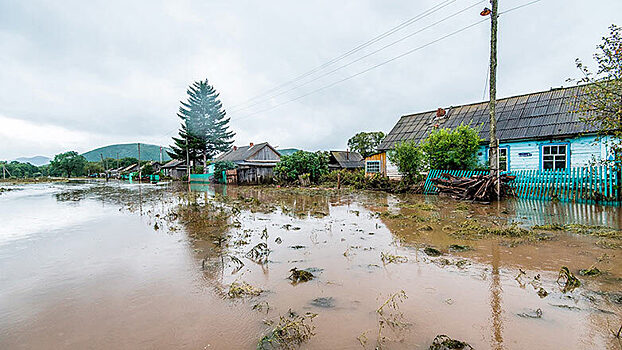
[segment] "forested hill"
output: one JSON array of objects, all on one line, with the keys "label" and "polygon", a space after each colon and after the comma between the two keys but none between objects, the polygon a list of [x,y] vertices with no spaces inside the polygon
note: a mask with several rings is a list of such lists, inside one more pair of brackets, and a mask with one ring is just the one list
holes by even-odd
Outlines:
[{"label": "forested hill", "polygon": [[[136,142],[131,144],[118,144],[101,147],[82,154],[88,161],[101,161],[101,155],[105,158],[120,158],[118,159],[129,157],[138,158],[138,151]],[[160,160],[160,146],[156,145],[140,143],[141,153],[141,160]],[[166,151],[171,149],[163,146],[162,153],[163,161],[167,161],[171,159],[168,155]]]}]

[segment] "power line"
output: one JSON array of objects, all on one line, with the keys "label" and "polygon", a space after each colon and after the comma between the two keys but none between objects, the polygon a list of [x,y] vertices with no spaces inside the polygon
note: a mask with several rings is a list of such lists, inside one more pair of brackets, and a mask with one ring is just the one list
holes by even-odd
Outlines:
[{"label": "power line", "polygon": [[[372,66],[357,73],[336,81],[330,84],[326,85],[307,93],[275,105],[271,107],[248,114],[240,118],[232,118],[232,120],[243,120],[257,114],[272,110],[281,106],[298,100],[324,90],[341,83],[361,75],[372,70],[408,55],[434,44],[447,38],[458,34],[489,20],[485,18],[441,37],[420,46],[412,49],[392,58]],[[523,4],[499,13],[499,15],[511,12],[536,3],[542,0],[535,0],[528,3]]]},{"label": "power line", "polygon": [[233,106],[234,109],[240,106],[246,105],[248,103],[273,92],[279,90],[283,87],[298,81],[339,61],[371,45],[396,32],[403,29],[416,22],[432,14],[453,3],[458,0],[446,0],[415,16],[379,35],[332,59],[288,81],[284,82],[269,90],[253,97],[239,104]]},{"label": "power line", "polygon": [[[309,84],[349,66],[375,54],[388,48],[409,38],[426,30],[442,23],[460,14],[465,12],[482,3],[485,0],[478,0],[477,2],[463,9],[440,20],[422,28],[405,36],[377,49],[354,60],[316,77],[303,83],[281,92],[267,97],[268,98],[272,98],[277,97],[298,89]],[[265,99],[237,109],[233,109],[232,112],[238,112],[266,102]]]}]

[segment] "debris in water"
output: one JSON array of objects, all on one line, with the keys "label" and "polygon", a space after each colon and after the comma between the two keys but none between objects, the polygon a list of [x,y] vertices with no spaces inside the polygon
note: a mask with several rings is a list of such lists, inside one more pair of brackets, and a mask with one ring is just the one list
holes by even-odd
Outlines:
[{"label": "debris in water", "polygon": [[278,236],[275,240],[275,243],[280,244],[282,243],[282,239],[279,237]]},{"label": "debris in water", "polygon": [[545,298],[549,293],[543,288],[541,286],[537,292],[538,296],[541,298]]},{"label": "debris in water", "polygon": [[433,231],[433,227],[429,225],[424,225],[418,228],[420,229],[418,230],[423,231]]},{"label": "debris in water", "polygon": [[333,308],[335,303],[333,297],[319,297],[314,299],[309,303],[313,306],[321,308]]},{"label": "debris in water", "polygon": [[467,245],[451,244],[449,247],[449,251],[452,252],[463,252],[468,251],[473,249],[471,247]]},{"label": "debris in water", "polygon": [[432,350],[462,350],[473,349],[473,347],[467,343],[458,340],[452,339],[446,335],[437,335],[433,341],[429,349]]},{"label": "debris in water", "polygon": [[574,311],[580,311],[581,309],[581,308],[574,306],[562,304],[549,304],[554,307],[561,308]]},{"label": "debris in water", "polygon": [[266,313],[268,313],[271,308],[267,301],[263,301],[258,303],[257,303],[251,308],[254,310],[260,311],[261,312],[265,310]]},{"label": "debris in water", "polygon": [[299,249],[303,249],[307,247],[303,245],[292,245],[294,246],[290,246],[289,248],[298,250]]},{"label": "debris in water", "polygon": [[[400,292],[395,293],[388,298],[376,311],[379,318],[378,321],[378,327],[379,325],[377,340],[376,349],[382,349],[386,341],[403,341],[403,334],[411,325],[405,318],[403,314],[399,309],[399,304],[408,298],[404,290],[398,291]],[[392,332],[397,339],[390,339],[382,333],[387,326]]]},{"label": "debris in water", "polygon": [[262,264],[266,262],[267,262],[267,258],[270,252],[267,245],[265,243],[261,242],[255,246],[248,252],[247,252],[245,256],[249,259],[255,262]]},{"label": "debris in water", "polygon": [[381,252],[381,259],[384,264],[393,263],[404,263],[408,262],[408,258],[404,256],[390,254],[390,253]]},{"label": "debris in water", "polygon": [[583,276],[597,276],[601,274],[602,273],[597,267],[593,266],[587,269],[583,269],[579,271],[579,274]]},{"label": "debris in water", "polygon": [[281,315],[277,325],[267,334],[260,339],[257,345],[257,350],[288,349],[296,349],[303,343],[309,340],[314,334],[314,329],[315,327],[309,324],[317,315],[317,314],[308,313],[302,316],[297,315],[290,311],[286,317]]},{"label": "debris in water", "polygon": [[245,282],[238,282],[236,281],[231,284],[228,291],[227,295],[231,298],[240,298],[246,296],[258,296],[264,291],[251,285]]},{"label": "debris in water", "polygon": [[437,249],[433,247],[427,247],[425,248],[424,249],[424,253],[428,255],[428,256],[437,257],[443,254],[442,253],[442,252]]},{"label": "debris in water", "polygon": [[517,315],[520,317],[529,318],[542,318],[542,311],[539,307],[538,309],[529,311],[529,312],[518,313]]},{"label": "debris in water", "polygon": [[568,267],[563,266],[560,270],[558,278],[556,282],[562,289],[563,293],[569,292],[580,286],[581,286],[581,282],[575,277],[573,273],[569,271]]},{"label": "debris in water", "polygon": [[311,280],[315,277],[311,272],[304,270],[300,270],[295,267],[290,270],[291,274],[288,278],[294,283],[306,282]]},{"label": "debris in water", "polygon": [[268,232],[267,228],[264,228],[261,235],[261,239],[263,239],[267,240],[268,238]]},{"label": "debris in water", "polygon": [[231,274],[233,274],[237,273],[244,265],[244,263],[238,258],[234,256],[229,256],[231,262],[235,264],[235,267]]}]

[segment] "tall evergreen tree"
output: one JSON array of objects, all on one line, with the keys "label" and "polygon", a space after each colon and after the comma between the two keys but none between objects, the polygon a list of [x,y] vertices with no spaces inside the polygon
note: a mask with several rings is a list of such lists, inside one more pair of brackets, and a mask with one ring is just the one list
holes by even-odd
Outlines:
[{"label": "tall evergreen tree", "polygon": [[211,158],[220,152],[227,151],[233,142],[234,133],[228,130],[230,118],[225,118],[226,114],[219,99],[219,93],[210,85],[207,80],[193,83],[187,90],[188,98],[186,102],[182,102],[177,115],[182,121],[178,137],[173,137],[174,145],[171,146],[172,152],[167,152],[173,159],[186,160],[186,149],[189,159],[193,161]]}]

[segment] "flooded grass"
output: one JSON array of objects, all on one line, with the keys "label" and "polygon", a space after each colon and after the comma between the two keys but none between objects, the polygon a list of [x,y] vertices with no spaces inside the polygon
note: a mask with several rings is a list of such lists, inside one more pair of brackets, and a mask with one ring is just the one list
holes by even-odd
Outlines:
[{"label": "flooded grass", "polygon": [[[383,349],[559,348],[614,349],[619,342],[616,332],[622,310],[622,260],[618,214],[606,208],[588,207],[584,220],[573,214],[584,209],[557,203],[506,202],[496,207],[424,196],[325,188],[231,187],[137,186],[95,183],[26,185],[0,196],[0,220],[6,221],[12,235],[0,241],[0,263],[11,271],[0,287],[1,328],[0,348],[29,347],[83,348],[92,346],[118,348],[162,347],[166,348],[317,349],[348,348]],[[61,217],[30,229],[28,235],[16,235],[25,228],[13,216],[28,220],[23,208],[36,205]],[[33,261],[28,252],[46,252],[42,263],[24,270],[24,261]],[[49,247],[64,232],[74,232],[62,245]],[[83,316],[97,321],[97,327],[87,325]],[[69,220],[90,217],[86,223]]]}]

